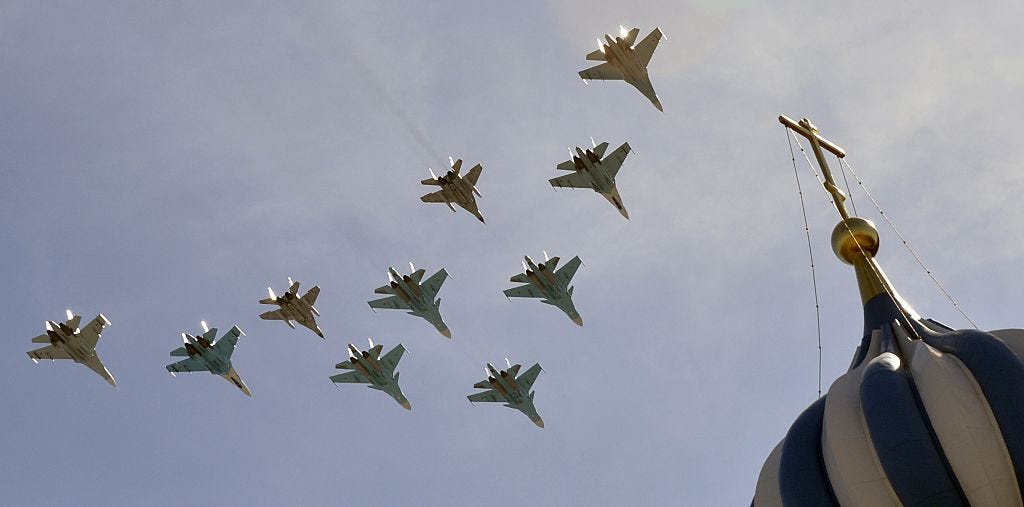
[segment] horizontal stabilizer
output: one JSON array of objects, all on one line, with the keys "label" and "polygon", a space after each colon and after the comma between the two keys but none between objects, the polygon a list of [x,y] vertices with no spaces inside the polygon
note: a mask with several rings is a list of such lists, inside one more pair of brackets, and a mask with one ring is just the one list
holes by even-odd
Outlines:
[{"label": "horizontal stabilizer", "polygon": [[188,356],[188,354],[187,350],[183,347],[179,347],[179,348],[174,350],[169,354],[172,356]]},{"label": "horizontal stabilizer", "polygon": [[529,279],[525,273],[520,273],[515,275],[510,278],[510,281],[516,283],[529,283]]},{"label": "horizontal stabilizer", "polygon": [[262,299],[258,302],[261,304],[275,304],[275,300],[272,298],[264,298],[266,299]]},{"label": "horizontal stabilizer", "polygon": [[374,290],[375,293],[380,294],[395,294],[395,290],[389,285],[385,285]]},{"label": "horizontal stabilizer", "polygon": [[486,380],[477,383],[473,386],[474,388],[483,389],[490,389],[490,383]]},{"label": "horizontal stabilizer", "polygon": [[426,185],[431,185],[440,186],[440,182],[439,182],[434,178],[431,178],[427,179],[421,180],[421,184]]},{"label": "horizontal stabilizer", "polygon": [[48,335],[44,334],[43,334],[32,339],[32,343],[50,343],[51,341],[50,337]]},{"label": "horizontal stabilizer", "polygon": [[587,60],[600,61],[606,61],[607,59],[606,55],[600,48],[588,54],[586,57]]}]

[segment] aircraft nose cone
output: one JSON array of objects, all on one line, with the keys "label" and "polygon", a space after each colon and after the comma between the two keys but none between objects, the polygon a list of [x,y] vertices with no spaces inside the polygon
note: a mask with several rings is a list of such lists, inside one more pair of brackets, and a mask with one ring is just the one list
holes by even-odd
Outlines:
[{"label": "aircraft nose cone", "polygon": [[542,428],[544,428],[544,422],[542,418],[538,417],[538,418],[533,420],[534,424],[539,427]]},{"label": "aircraft nose cone", "polygon": [[442,335],[449,339],[453,338],[452,337],[451,330],[446,327],[442,329],[439,330]]},{"label": "aircraft nose cone", "polygon": [[659,99],[658,98],[654,98],[653,100],[652,98],[652,102],[657,109],[662,112],[664,112],[663,107]]},{"label": "aircraft nose cone", "polygon": [[411,404],[408,400],[404,400],[400,402],[400,405],[407,410],[412,411]]},{"label": "aircraft nose cone", "polygon": [[583,326],[583,320],[581,316],[577,315],[576,316],[572,318],[573,322],[577,324],[579,326]]},{"label": "aircraft nose cone", "polygon": [[629,215],[627,211],[624,207],[620,207],[622,208],[619,208],[620,213],[628,220],[629,219]]}]

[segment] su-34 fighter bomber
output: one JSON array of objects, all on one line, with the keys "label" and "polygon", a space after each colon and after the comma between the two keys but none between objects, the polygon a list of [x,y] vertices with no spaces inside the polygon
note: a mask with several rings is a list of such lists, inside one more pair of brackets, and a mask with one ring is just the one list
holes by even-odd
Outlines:
[{"label": "su-34 fighter bomber", "polygon": [[450,156],[451,169],[441,177],[437,177],[430,168],[431,178],[420,181],[424,185],[433,185],[440,186],[441,190],[426,194],[421,197],[422,202],[435,203],[445,203],[452,211],[456,211],[451,203],[455,203],[475,216],[481,221],[485,223],[482,215],[478,208],[474,195],[482,197],[476,186],[483,167],[478,163],[464,176],[460,175],[462,160],[453,160]]},{"label": "su-34 fighter bomber", "polygon": [[405,351],[404,346],[400,344],[382,356],[383,345],[375,345],[369,339],[370,348],[366,351],[361,351],[352,344],[348,345],[350,359],[337,364],[336,369],[353,370],[348,372],[334,375],[329,378],[335,383],[362,383],[369,384],[369,388],[383,391],[394,399],[405,409],[411,410],[411,405],[403,393],[398,383],[399,374],[394,371]]},{"label": "su-34 fighter bomber", "polygon": [[538,362],[521,375],[517,377],[521,364],[511,365],[507,358],[508,369],[500,372],[489,362],[486,367],[487,379],[475,384],[475,388],[488,390],[467,396],[470,402],[503,402],[505,407],[511,408],[521,411],[537,426],[543,428],[544,422],[537,412],[533,401],[535,393],[530,391],[535,381],[542,369]]},{"label": "su-34 fighter bomber", "polygon": [[584,150],[578,146],[574,154],[570,148],[571,159],[557,165],[556,169],[566,171],[574,171],[570,174],[550,179],[549,183],[554,187],[563,188],[589,188],[605,197],[628,220],[629,216],[623,204],[617,188],[615,178],[625,159],[632,149],[627,141],[606,157],[604,155],[609,145],[606,141],[598,145],[592,141],[593,149]]},{"label": "su-34 fighter bomber", "polygon": [[201,321],[204,334],[194,336],[182,333],[184,345],[172,351],[170,356],[189,356],[185,359],[169,365],[165,367],[174,377],[175,373],[207,371],[220,376],[232,383],[248,396],[252,396],[251,392],[235,370],[231,362],[231,358],[237,343],[238,338],[245,335],[240,328],[234,326],[218,340],[216,340],[217,329],[208,327],[205,321]]},{"label": "su-34 fighter bomber", "polygon": [[583,319],[577,311],[572,300],[573,287],[568,286],[582,262],[578,256],[574,257],[561,268],[556,270],[557,265],[560,259],[556,257],[549,259],[545,251],[545,262],[538,265],[529,256],[525,256],[523,263],[524,273],[520,273],[511,277],[510,281],[527,284],[502,291],[508,297],[540,298],[543,303],[547,303],[560,309],[579,326],[583,326]]},{"label": "su-34 fighter bomber", "polygon": [[96,349],[97,343],[105,326],[111,324],[101,313],[86,325],[84,329],[79,329],[81,315],[74,315],[69,308],[66,312],[68,320],[62,323],[54,321],[45,321],[46,333],[32,339],[32,343],[46,343],[50,345],[27,352],[28,356],[36,363],[41,359],[70,359],[77,363],[83,364],[95,372],[116,388],[115,380],[103,364],[97,354]]},{"label": "su-34 fighter bomber", "polygon": [[298,296],[299,282],[294,282],[288,277],[289,288],[286,293],[279,297],[276,296],[272,288],[268,287],[269,298],[260,300],[260,304],[278,304],[279,309],[266,312],[260,315],[261,320],[284,320],[287,325],[294,329],[292,320],[309,329],[322,338],[326,338],[313,317],[321,315],[314,306],[321,289],[317,286],[312,287],[306,294],[300,297]]},{"label": "su-34 fighter bomber", "polygon": [[623,80],[636,88],[653,103],[659,111],[663,111],[662,105],[654,90],[648,74],[647,67],[656,48],[664,35],[657,27],[639,43],[633,46],[639,33],[639,28],[634,28],[628,31],[620,25],[620,36],[613,39],[610,35],[605,34],[605,43],[598,39],[598,49],[587,55],[585,59],[606,62],[579,72],[579,76],[585,80]]},{"label": "su-34 fighter bomber", "polygon": [[428,320],[444,337],[451,338],[451,332],[439,314],[440,298],[434,299],[448,275],[445,269],[441,269],[425,281],[422,281],[425,274],[423,269],[416,270],[411,262],[409,267],[414,271],[409,275],[401,275],[392,267],[388,267],[389,284],[378,288],[374,292],[378,294],[390,294],[391,296],[367,302],[371,308],[409,310],[409,314]]}]

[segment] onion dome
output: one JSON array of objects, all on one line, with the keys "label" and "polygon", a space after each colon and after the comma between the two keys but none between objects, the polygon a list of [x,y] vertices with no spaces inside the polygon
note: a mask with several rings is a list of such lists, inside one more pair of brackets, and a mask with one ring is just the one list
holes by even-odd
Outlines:
[{"label": "onion dome", "polygon": [[752,506],[878,506],[891,505],[936,506],[957,505],[990,506],[1023,505],[1024,477],[1024,329],[1009,329],[986,332],[975,330],[955,330],[920,316],[898,294],[873,256],[878,250],[878,232],[870,221],[845,215],[832,234],[832,246],[838,258],[854,267],[863,304],[865,329],[849,370],[799,416],[762,466]]}]

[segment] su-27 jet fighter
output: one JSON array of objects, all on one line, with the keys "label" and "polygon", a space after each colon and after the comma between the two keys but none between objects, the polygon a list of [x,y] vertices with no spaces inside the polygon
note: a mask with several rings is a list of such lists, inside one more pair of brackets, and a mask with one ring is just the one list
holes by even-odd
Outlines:
[{"label": "su-27 jet fighter", "polygon": [[360,383],[371,384],[367,387],[385,392],[407,410],[411,410],[411,405],[401,390],[398,382],[399,374],[394,371],[406,349],[400,344],[381,357],[383,346],[374,344],[369,340],[370,348],[366,351],[361,351],[352,344],[348,344],[350,359],[336,365],[336,369],[354,370],[348,372],[334,375],[329,378],[335,383]]},{"label": "su-27 jet fighter", "polygon": [[605,153],[609,145],[606,141],[598,145],[592,141],[593,149],[584,150],[578,146],[575,153],[570,149],[571,159],[557,165],[556,169],[566,171],[573,171],[571,174],[550,179],[550,183],[553,187],[564,188],[589,188],[600,194],[616,207],[627,220],[629,216],[623,204],[616,186],[615,178],[625,159],[632,149],[627,141],[605,158]]},{"label": "su-27 jet fighter", "polygon": [[423,318],[428,321],[444,336],[451,339],[451,332],[441,317],[439,310],[441,299],[434,299],[448,275],[445,269],[440,270],[424,281],[425,270],[417,269],[410,263],[411,275],[401,275],[392,267],[388,267],[389,284],[378,288],[374,292],[378,294],[388,294],[392,296],[367,302],[371,308],[410,310],[408,314]]},{"label": "su-27 jet fighter", "polygon": [[664,35],[657,27],[637,45],[633,45],[639,33],[638,27],[628,30],[620,26],[620,36],[613,38],[606,33],[604,42],[598,39],[598,49],[586,56],[586,60],[603,61],[607,62],[579,72],[580,77],[586,80],[623,80],[635,87],[654,104],[659,111],[663,111],[663,107],[654,90],[648,74],[647,67],[656,48]]},{"label": "su-27 jet fighter", "polygon": [[105,326],[111,325],[109,321],[101,314],[88,323],[83,329],[79,329],[81,315],[74,315],[69,308],[66,312],[67,321],[62,323],[54,321],[45,321],[46,333],[32,339],[32,343],[49,343],[47,346],[27,352],[28,356],[36,363],[41,359],[57,360],[62,359],[70,359],[77,363],[83,364],[95,372],[116,388],[116,381],[103,364],[96,352],[97,343]]},{"label": "su-27 jet fighter", "polygon": [[450,156],[451,169],[441,177],[436,176],[430,168],[431,178],[420,181],[424,185],[433,185],[440,186],[441,190],[427,194],[421,197],[422,202],[434,203],[445,203],[452,211],[456,211],[452,204],[457,204],[478,218],[481,222],[485,223],[484,218],[478,208],[474,195],[482,197],[475,185],[482,171],[482,166],[478,163],[464,176],[460,175],[462,159],[454,160]]},{"label": "su-27 jet fighter", "polygon": [[235,370],[231,362],[231,358],[237,343],[238,338],[245,335],[240,328],[234,326],[218,340],[216,340],[217,329],[208,327],[205,321],[201,321],[204,334],[194,336],[182,333],[184,345],[172,351],[170,356],[188,356],[186,359],[167,365],[166,369],[175,377],[174,373],[208,371],[224,378],[239,388],[242,392],[251,397],[252,393]]},{"label": "su-27 jet fighter", "polygon": [[266,312],[260,315],[261,320],[284,320],[288,326],[294,329],[293,320],[311,330],[320,337],[325,339],[324,335],[314,318],[320,315],[314,305],[321,289],[317,286],[312,287],[306,294],[300,297],[298,296],[299,282],[294,282],[288,277],[289,290],[280,297],[276,296],[272,288],[268,287],[269,298],[260,300],[261,304],[277,304],[279,309]]},{"label": "su-27 jet fighter", "polygon": [[508,369],[500,372],[489,362],[486,367],[487,379],[475,384],[475,388],[488,390],[467,396],[470,402],[504,402],[504,406],[518,410],[525,414],[537,426],[543,428],[544,422],[537,412],[533,401],[535,393],[530,391],[537,377],[542,369],[538,362],[521,375],[517,377],[521,364],[511,365],[506,358]]},{"label": "su-27 jet fighter", "polygon": [[524,273],[520,273],[511,277],[510,281],[527,284],[502,291],[508,297],[540,298],[542,302],[555,306],[568,315],[577,325],[582,326],[583,322],[572,301],[573,288],[569,284],[582,262],[578,256],[574,257],[562,267],[556,270],[557,265],[560,259],[556,257],[549,259],[545,251],[545,262],[538,265],[528,256],[524,257],[523,265]]}]

